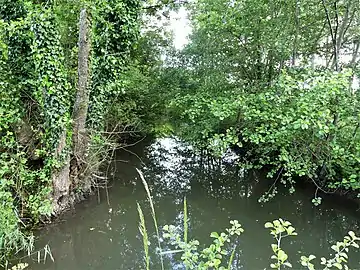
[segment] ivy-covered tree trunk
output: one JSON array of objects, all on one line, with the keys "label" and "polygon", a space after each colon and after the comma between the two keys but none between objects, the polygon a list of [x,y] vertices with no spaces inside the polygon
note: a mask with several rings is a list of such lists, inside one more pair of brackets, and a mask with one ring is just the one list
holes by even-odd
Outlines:
[{"label": "ivy-covered tree trunk", "polygon": [[[78,195],[73,191],[78,190],[85,192],[89,190],[92,182],[89,174],[99,167],[100,161],[98,148],[103,147],[102,131],[105,124],[103,120],[110,104],[115,103],[114,99],[122,93],[122,74],[130,56],[130,50],[138,35],[140,0],[95,0],[88,3],[91,7],[80,11],[82,1],[40,1],[2,0],[0,6],[0,182],[0,239],[0,267],[3,267],[11,252],[29,248],[29,239],[24,229],[43,221],[46,216],[59,213],[72,203]],[[78,86],[72,84],[76,76],[76,66],[78,66]],[[93,28],[89,21],[88,10],[92,10]],[[79,53],[77,58],[72,52],[79,45]],[[77,24],[79,11],[80,15],[79,29]],[[79,30],[79,40],[74,33]],[[93,69],[90,73],[90,61]],[[91,132],[85,128],[91,126]]]},{"label": "ivy-covered tree trunk", "polygon": [[[52,213],[58,213],[68,206],[70,201],[70,177],[69,179],[70,159],[69,151],[70,145],[70,140],[68,130],[70,126],[70,109],[71,97],[70,92],[71,86],[69,83],[64,63],[64,52],[61,46],[59,30],[56,20],[51,9],[33,7],[35,8],[29,15],[33,31],[33,35],[30,58],[34,64],[34,71],[27,71],[32,75],[36,83],[32,89],[32,95],[36,98],[41,122],[37,123],[40,128],[44,130],[43,145],[43,165],[42,169],[43,173],[40,177],[40,181],[48,184],[41,187],[40,192],[52,190],[50,197],[52,204]],[[37,15],[41,12],[43,16]],[[39,196],[39,200],[44,199]]]},{"label": "ivy-covered tree trunk", "polygon": [[91,47],[90,42],[90,23],[88,19],[87,10],[83,8],[80,13],[79,30],[79,42],[78,65],[78,87],[76,95],[76,100],[74,105],[73,120],[73,138],[72,136],[73,144],[72,175],[74,180],[74,185],[76,186],[80,178],[80,174],[83,170],[86,163],[85,159],[89,142],[86,127],[86,121],[88,112],[90,89],[89,85],[90,83],[89,60]]}]

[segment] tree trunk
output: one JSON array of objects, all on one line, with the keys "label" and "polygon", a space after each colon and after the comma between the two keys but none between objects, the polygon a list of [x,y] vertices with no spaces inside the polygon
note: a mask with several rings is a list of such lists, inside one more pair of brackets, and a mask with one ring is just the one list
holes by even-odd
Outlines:
[{"label": "tree trunk", "polygon": [[[71,156],[67,155],[64,161],[63,165],[60,169],[53,172],[52,177],[53,192],[52,193],[53,209],[53,213],[56,214],[60,213],[64,209],[73,202],[70,197],[70,188],[71,184],[70,177],[70,157]],[[66,147],[66,130],[64,130],[60,137],[58,146],[55,153],[55,157],[58,158],[61,153],[62,153]]]},{"label": "tree trunk", "polygon": [[81,173],[86,165],[85,159],[88,148],[88,136],[86,128],[86,123],[88,111],[90,90],[89,86],[90,80],[89,62],[91,45],[90,42],[90,24],[88,18],[86,9],[82,9],[80,14],[79,29],[79,41],[78,64],[78,87],[76,95],[76,100],[74,105],[73,118],[73,135],[72,139],[73,145],[73,154],[71,172],[75,187],[77,184]]}]

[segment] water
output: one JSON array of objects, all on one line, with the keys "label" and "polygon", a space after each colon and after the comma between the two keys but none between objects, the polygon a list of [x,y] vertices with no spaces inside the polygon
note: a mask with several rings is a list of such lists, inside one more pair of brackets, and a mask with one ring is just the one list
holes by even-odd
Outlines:
[{"label": "water", "polygon": [[[102,190],[97,195],[78,205],[63,216],[62,220],[39,231],[38,248],[47,244],[51,247],[55,262],[47,259],[45,264],[31,264],[30,269],[67,270],[87,270],[144,269],[142,241],[138,228],[137,202],[141,204],[145,213],[150,236],[151,250],[155,252],[156,240],[144,189],[136,172],[135,168],[141,169],[149,184],[153,196],[159,225],[172,224],[180,226],[182,222],[182,209],[183,197],[187,197],[190,226],[190,237],[199,239],[201,243],[210,244],[209,236],[211,232],[224,230],[229,224],[229,220],[238,219],[246,232],[238,239],[239,251],[235,259],[235,269],[269,269],[272,239],[263,223],[282,217],[288,219],[296,228],[299,236],[285,239],[282,246],[288,253],[295,269],[299,268],[297,262],[301,255],[315,254],[319,258],[323,256],[329,257],[331,244],[343,238],[347,231],[353,230],[359,235],[360,213],[354,205],[338,198],[328,196],[324,198],[321,206],[315,208],[310,201],[315,191],[299,187],[293,196],[284,191],[273,200],[265,204],[258,203],[258,199],[269,186],[270,180],[265,179],[263,173],[238,169],[234,164],[237,158],[229,152],[222,162],[197,155],[187,146],[169,137],[150,143],[145,141],[126,151],[118,152],[112,165],[108,167],[108,172],[114,179],[110,184],[108,191]],[[175,257],[166,256],[166,269],[184,269],[177,261]],[[360,269],[360,252],[350,252],[350,267]],[[153,255],[151,269],[160,269],[158,259]],[[166,249],[171,248],[163,243]]]}]

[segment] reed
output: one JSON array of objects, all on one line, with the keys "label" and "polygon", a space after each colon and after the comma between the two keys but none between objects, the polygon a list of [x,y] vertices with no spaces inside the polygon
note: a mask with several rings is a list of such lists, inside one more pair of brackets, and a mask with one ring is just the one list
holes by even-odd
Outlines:
[{"label": "reed", "polygon": [[148,185],[142,173],[139,169],[136,168],[137,171],[141,179],[145,189],[150,206],[151,210],[151,213],[155,228],[157,239],[159,251],[161,265],[161,269],[164,270],[164,264],[162,254],[162,248],[161,246],[159,229],[157,221],[156,214],[152,198]]},{"label": "reed", "polygon": [[188,241],[188,220],[187,205],[187,201],[185,196],[184,199],[184,204],[183,209],[184,207],[183,211],[184,215],[183,219],[184,235],[184,243],[187,243]]},{"label": "reed", "polygon": [[143,246],[145,255],[146,269],[147,270],[151,269],[150,268],[149,246],[149,243],[147,231],[144,217],[143,212],[139,203],[137,203],[137,208],[140,220],[139,225],[139,229],[142,236],[143,242]]},{"label": "reed", "polygon": [[234,258],[236,250],[236,245],[233,249],[233,250],[229,259],[228,265],[227,269],[230,270],[231,270],[231,268]]}]

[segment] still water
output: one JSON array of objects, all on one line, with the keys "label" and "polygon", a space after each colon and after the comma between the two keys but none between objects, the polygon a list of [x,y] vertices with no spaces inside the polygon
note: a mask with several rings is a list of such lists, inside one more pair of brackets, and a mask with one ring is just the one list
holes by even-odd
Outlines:
[{"label": "still water", "polygon": [[[30,269],[45,270],[103,270],[144,269],[142,239],[138,229],[137,202],[142,205],[150,235],[151,250],[155,252],[156,240],[144,189],[135,168],[140,168],[148,182],[153,196],[159,225],[171,224],[182,226],[182,200],[186,195],[190,220],[189,237],[198,239],[202,243],[207,244],[211,242],[209,236],[211,232],[224,230],[232,219],[238,219],[245,231],[238,241],[238,254],[235,259],[234,269],[269,269],[272,239],[263,223],[282,217],[292,222],[298,233],[297,237],[284,239],[283,248],[290,256],[294,269],[300,268],[297,262],[301,255],[316,254],[318,259],[322,256],[328,257],[331,252],[330,245],[343,238],[347,231],[353,230],[360,236],[360,213],[355,205],[331,196],[323,197],[323,203],[318,207],[312,206],[313,191],[299,186],[292,196],[284,190],[270,202],[262,204],[257,201],[271,183],[261,172],[241,170],[236,165],[236,157],[230,152],[221,160],[213,160],[197,154],[189,147],[174,138],[167,138],[149,142],[142,142],[131,148],[119,151],[107,169],[108,175],[113,178],[107,190],[103,189],[96,195],[78,205],[63,216],[62,220],[39,231],[38,248],[49,244],[55,261],[48,260],[43,264],[31,264]],[[165,259],[166,269],[184,269],[175,258],[168,255]],[[350,267],[360,269],[360,252],[350,252]],[[160,269],[158,258],[154,255],[151,262],[151,269]],[[165,251],[172,248],[163,243]]]}]

